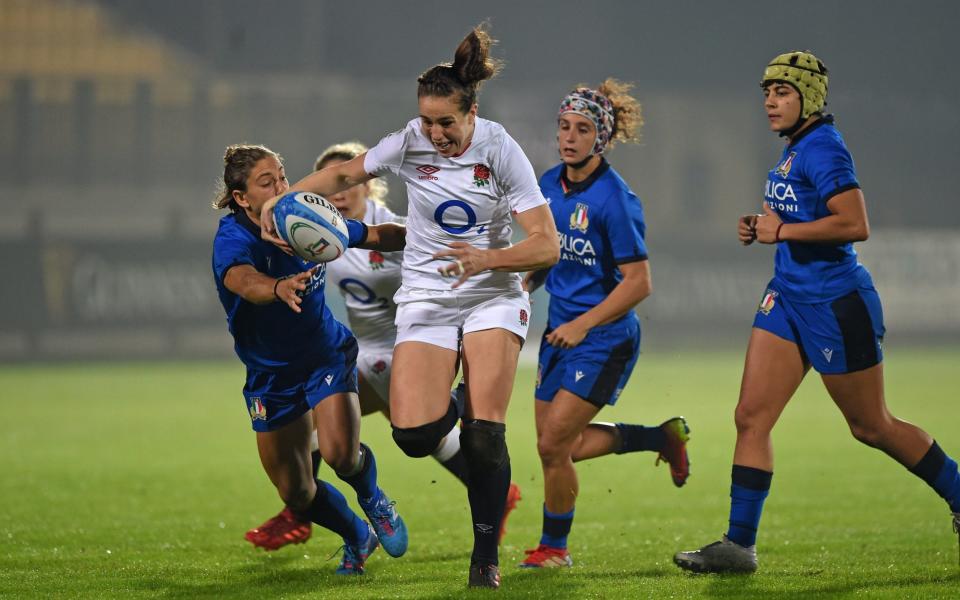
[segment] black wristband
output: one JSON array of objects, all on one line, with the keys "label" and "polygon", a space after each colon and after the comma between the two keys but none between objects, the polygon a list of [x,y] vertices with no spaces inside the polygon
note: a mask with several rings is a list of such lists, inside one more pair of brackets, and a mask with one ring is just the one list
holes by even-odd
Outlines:
[{"label": "black wristband", "polygon": [[282,301],[277,293],[277,289],[280,282],[286,278],[282,277],[276,279],[273,289],[273,293],[277,301]]}]

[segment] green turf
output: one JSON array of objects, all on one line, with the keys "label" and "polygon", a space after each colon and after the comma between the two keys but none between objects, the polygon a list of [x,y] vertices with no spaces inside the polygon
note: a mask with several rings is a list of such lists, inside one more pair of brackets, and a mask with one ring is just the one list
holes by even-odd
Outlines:
[{"label": "green turf", "polygon": [[[242,538],[243,532],[281,508],[258,462],[245,408],[239,394],[243,370],[234,363],[165,364],[4,367],[0,371],[5,422],[0,439],[0,597],[309,597],[431,598],[463,596],[471,542],[464,489],[432,461],[406,459],[393,445],[383,418],[366,417],[363,437],[377,452],[383,486],[397,501],[411,531],[411,549],[401,560],[374,553],[364,578],[335,577],[337,539],[317,529],[310,542],[271,553],[253,550]],[[576,565],[564,571],[521,572],[514,566],[538,539],[542,493],[532,425],[532,371],[523,369],[517,381],[508,432],[515,480],[523,486],[524,500],[511,518],[502,553],[503,597],[594,598],[881,596],[895,598],[957,597],[960,584],[957,543],[944,503],[924,484],[888,458],[855,442],[815,376],[808,378],[775,432],[777,468],[760,533],[761,572],[751,577],[689,576],[672,566],[671,553],[713,541],[724,531],[734,430],[732,420],[742,359],[739,353],[644,355],[618,406],[603,418],[653,424],[679,413],[688,417],[692,430],[692,477],[683,490],[672,487],[665,467],[654,468],[652,453],[608,457],[580,465],[582,490],[570,543]],[[888,351],[888,398],[893,412],[928,429],[947,451],[960,456],[959,350]]]}]

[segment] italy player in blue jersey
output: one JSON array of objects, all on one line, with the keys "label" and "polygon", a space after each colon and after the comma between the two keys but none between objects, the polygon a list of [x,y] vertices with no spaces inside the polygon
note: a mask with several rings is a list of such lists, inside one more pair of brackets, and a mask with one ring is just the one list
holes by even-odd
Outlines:
[{"label": "italy player in blue jersey", "polygon": [[618,423],[591,423],[603,407],[614,404],[629,378],[639,354],[640,326],[634,307],[651,293],[650,269],[645,240],[646,227],[641,202],[602,154],[616,140],[633,141],[642,122],[639,103],[630,95],[630,85],[609,78],[596,89],[578,87],[564,98],[559,108],[557,137],[561,163],[541,176],[540,185],[558,225],[561,248],[560,261],[548,270],[528,274],[527,288],[533,290],[544,277],[550,299],[548,323],[541,343],[535,397],[537,444],[544,475],[543,531],[538,547],[528,551],[521,568],[563,567],[573,565],[566,541],[572,525],[579,484],[574,462],[615,453],[654,451],[669,463],[674,485],[683,486],[689,473],[686,446],[689,430],[683,417],[675,417],[656,427]]},{"label": "italy player in blue jersey", "polygon": [[[404,554],[407,544],[406,528],[391,502],[377,484],[377,469],[373,451],[359,441],[360,413],[357,397],[357,343],[351,332],[333,318],[324,300],[325,265],[310,264],[261,239],[259,220],[262,204],[289,188],[280,156],[263,146],[239,145],[226,148],[222,189],[213,205],[218,209],[229,208],[231,213],[221,219],[213,244],[213,273],[237,354],[246,367],[246,380],[243,390],[262,465],[286,505],[302,518],[332,530],[343,538],[344,550],[337,574],[363,574],[366,558],[381,544],[392,557]],[[357,492],[358,502],[370,520],[370,525],[355,514],[337,489],[313,476],[309,442],[315,426],[322,459]]]},{"label": "italy player in blue jersey", "polygon": [[774,276],[764,290],[753,325],[735,416],[737,438],[733,461],[729,528],[721,540],[694,551],[677,553],[673,560],[683,569],[698,572],[754,572],[757,567],[755,544],[763,503],[769,492],[773,473],[772,429],[810,367],[819,372],[827,391],[844,416],[855,439],[883,451],[930,485],[949,505],[955,531],[960,525],[960,476],[957,465],[925,431],[892,415],[885,404],[881,345],[884,329],[880,300],[867,270],[859,264],[852,243],[867,240],[869,229],[864,200],[851,157],[831,115],[823,114],[828,82],[826,66],[811,53],[796,51],[777,56],[767,65],[761,84],[770,128],[788,141],[777,163],[767,176],[762,214],[741,216],[737,232],[741,243],[777,244]]},{"label": "italy player in blue jersey", "polygon": [[[327,289],[338,289],[344,300],[349,327],[357,339],[359,348],[357,363],[359,398],[362,416],[378,412],[389,418],[389,389],[397,331],[395,323],[397,307],[392,299],[401,285],[401,252],[382,253],[374,250],[351,248],[335,261],[327,264]],[[381,223],[403,222],[405,218],[394,214],[385,204],[389,186],[384,178],[374,178],[369,181],[327,196],[344,218],[361,221],[371,226]],[[286,506],[282,511],[259,526],[247,532],[246,539],[258,547],[272,551],[288,544],[305,542],[311,535],[310,521],[302,521]],[[466,486],[468,481],[468,466],[459,442],[461,429],[455,424],[430,455]],[[324,150],[315,162],[314,171],[346,162],[369,150],[358,141],[333,144]],[[521,498],[519,485],[511,484],[500,525],[499,539],[503,538],[507,517]],[[463,414],[463,382],[453,396]],[[317,449],[310,453],[316,475],[321,460]],[[316,439],[314,435],[311,440],[315,449]]]}]

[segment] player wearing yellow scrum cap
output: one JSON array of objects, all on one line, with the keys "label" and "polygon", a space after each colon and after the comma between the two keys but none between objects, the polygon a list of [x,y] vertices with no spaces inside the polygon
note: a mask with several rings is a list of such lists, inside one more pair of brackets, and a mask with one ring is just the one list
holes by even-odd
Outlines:
[{"label": "player wearing yellow scrum cap", "polygon": [[826,102],[828,86],[828,70],[821,60],[808,51],[793,51],[776,56],[767,66],[760,84],[765,90],[771,83],[784,83],[794,88],[800,94],[800,113],[798,119],[786,128],[779,130],[781,136],[790,137],[800,129],[812,115],[821,114]]},{"label": "player wearing yellow scrum cap", "polygon": [[731,474],[729,526],[722,539],[696,550],[676,553],[673,561],[683,569],[696,572],[753,572],[758,568],[756,542],[764,502],[770,492],[773,473],[772,430],[809,369],[816,370],[856,439],[889,455],[934,489],[948,504],[954,531],[960,530],[960,473],[956,462],[921,428],[893,416],[885,402],[881,343],[885,332],[880,298],[868,271],[858,261],[853,242],[863,242],[870,236],[866,207],[851,155],[831,116],[822,114],[827,92],[827,71],[822,62],[809,52],[791,52],[776,57],[766,67],[763,78],[763,104],[771,130],[786,138],[786,144],[765,182],[762,214],[742,215],[738,225],[739,242],[777,245],[773,278],[766,284],[753,322],[735,416],[737,435]]}]

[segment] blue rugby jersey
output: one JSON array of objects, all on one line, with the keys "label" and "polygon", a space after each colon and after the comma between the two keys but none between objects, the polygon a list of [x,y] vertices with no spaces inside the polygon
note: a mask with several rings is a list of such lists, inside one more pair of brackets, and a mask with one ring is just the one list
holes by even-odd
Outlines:
[{"label": "blue rugby jersey", "polygon": [[[776,167],[769,172],[764,191],[765,202],[777,213],[785,224],[815,221],[831,214],[826,205],[828,200],[840,193],[859,187],[852,158],[840,134],[833,124],[833,116],[826,116],[817,121],[786,146]],[[863,285],[872,285],[869,273],[858,262],[852,242],[838,245],[789,241],[777,243],[774,279],[783,294],[795,302],[814,303],[832,300],[844,295]]]},{"label": "blue rugby jersey", "polygon": [[[547,199],[557,225],[561,248],[560,261],[549,270],[545,287],[551,296],[548,323],[551,328],[572,320],[602,302],[623,278],[618,265],[647,259],[647,249],[644,241],[645,224],[641,202],[606,160],[602,158],[600,166],[583,182],[571,183],[563,179],[564,165],[560,164],[544,173],[540,180],[541,191]],[[624,318],[636,318],[631,310]]]},{"label": "blue rugby jersey", "polygon": [[326,305],[324,296],[325,266],[321,265],[303,293],[302,313],[295,313],[284,303],[279,301],[264,305],[254,305],[224,287],[223,277],[232,266],[250,264],[258,271],[272,277],[293,275],[307,270],[315,264],[286,254],[275,246],[260,239],[260,228],[243,213],[234,213],[222,217],[213,244],[212,266],[219,297],[226,313],[229,331],[234,338],[236,354],[249,369],[272,372],[313,368],[319,363],[329,362],[332,351],[340,346],[350,333],[343,325],[336,321]]}]

